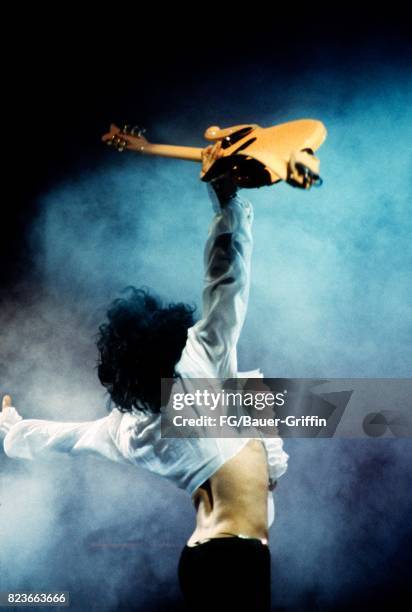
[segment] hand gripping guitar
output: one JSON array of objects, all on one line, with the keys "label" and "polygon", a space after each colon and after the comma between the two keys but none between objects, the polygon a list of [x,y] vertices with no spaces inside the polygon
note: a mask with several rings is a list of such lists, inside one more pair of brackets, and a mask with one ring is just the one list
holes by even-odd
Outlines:
[{"label": "hand gripping guitar", "polygon": [[308,189],[313,185],[318,186],[322,183],[319,173],[319,160],[313,155],[326,138],[326,129],[320,121],[309,119],[303,119],[263,128],[256,124],[238,125],[222,129],[216,126],[209,127],[204,134],[205,139],[213,143],[203,148],[158,144],[150,143],[144,136],[144,130],[126,125],[121,129],[112,123],[109,132],[102,137],[103,142],[115,147],[119,151],[126,149],[145,154],[177,158],[201,162],[202,166],[200,179],[207,182],[229,171],[241,188],[253,188],[276,183],[282,180],[293,186]]}]

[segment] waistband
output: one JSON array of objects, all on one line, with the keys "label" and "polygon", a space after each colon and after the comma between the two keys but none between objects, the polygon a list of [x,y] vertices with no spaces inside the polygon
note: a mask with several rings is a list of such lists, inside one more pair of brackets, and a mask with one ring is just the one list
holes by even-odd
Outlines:
[{"label": "waistband", "polygon": [[235,539],[240,540],[252,541],[257,542],[267,547],[269,546],[267,538],[259,538],[253,537],[243,534],[235,534],[227,532],[220,532],[222,535],[222,537],[217,537],[209,538],[195,542],[194,544],[190,546],[186,544],[185,548],[191,549],[198,547],[198,546],[215,542],[230,541]]}]

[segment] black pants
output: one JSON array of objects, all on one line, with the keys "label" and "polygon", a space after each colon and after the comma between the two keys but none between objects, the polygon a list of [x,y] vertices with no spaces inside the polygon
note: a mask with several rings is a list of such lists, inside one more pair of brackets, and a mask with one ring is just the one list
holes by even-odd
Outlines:
[{"label": "black pants", "polygon": [[271,561],[269,547],[257,539],[248,539],[237,537],[215,538],[193,547],[185,546],[181,554],[178,569],[179,582],[188,610],[199,612],[270,612],[270,567]]}]

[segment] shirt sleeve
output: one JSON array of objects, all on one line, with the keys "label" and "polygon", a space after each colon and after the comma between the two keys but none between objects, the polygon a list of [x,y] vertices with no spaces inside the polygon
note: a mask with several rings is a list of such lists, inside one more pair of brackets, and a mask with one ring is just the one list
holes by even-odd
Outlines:
[{"label": "shirt sleeve", "polygon": [[283,450],[283,440],[280,438],[261,438],[266,450],[268,463],[269,477],[272,481],[277,481],[281,476],[285,474],[288,468],[288,463],[289,455]]},{"label": "shirt sleeve", "polygon": [[204,251],[204,285],[202,297],[202,318],[189,331],[189,345],[197,344],[187,348],[201,361],[206,362],[205,372],[218,377],[229,377],[237,375],[237,364],[236,347],[246,315],[249,295],[250,275],[250,264],[253,245],[252,233],[253,207],[249,201],[240,196],[238,192],[231,196],[218,195],[208,183],[209,194],[212,200],[215,215],[211,223]]},{"label": "shirt sleeve", "polygon": [[67,453],[73,455],[87,454],[99,456],[115,461],[128,463],[129,459],[121,450],[118,438],[119,427],[123,416],[118,410],[114,410],[107,416],[90,422],[63,422],[35,419],[24,419],[12,425],[5,433],[3,444],[6,455],[13,458],[28,459],[50,459],[60,453]]}]

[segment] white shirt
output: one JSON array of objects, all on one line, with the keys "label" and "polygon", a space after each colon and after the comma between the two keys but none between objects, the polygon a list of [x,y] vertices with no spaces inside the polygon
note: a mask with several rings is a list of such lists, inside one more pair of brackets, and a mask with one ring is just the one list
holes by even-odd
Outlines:
[{"label": "white shirt", "polygon": [[[56,453],[93,454],[115,461],[138,465],[169,479],[192,495],[195,490],[244,447],[251,438],[162,438],[160,424],[161,414],[144,414],[137,410],[125,414],[114,408],[109,415],[93,421],[70,423],[33,419],[22,419],[13,407],[0,414],[0,431],[4,437],[4,451],[10,457],[31,459],[55,457]],[[251,203],[237,195],[225,201],[218,199],[212,187],[208,183],[208,190],[216,213],[210,226],[204,253],[205,271],[202,318],[188,330],[188,339],[175,370],[188,386],[191,378],[240,378],[264,377],[260,370],[237,372],[237,344],[246,314],[249,293],[252,238],[253,209]],[[274,481],[286,472],[288,456],[283,449],[281,438],[262,438],[267,452],[269,476]],[[273,494],[268,490],[268,525],[272,524],[274,517]]]}]

